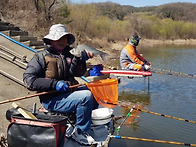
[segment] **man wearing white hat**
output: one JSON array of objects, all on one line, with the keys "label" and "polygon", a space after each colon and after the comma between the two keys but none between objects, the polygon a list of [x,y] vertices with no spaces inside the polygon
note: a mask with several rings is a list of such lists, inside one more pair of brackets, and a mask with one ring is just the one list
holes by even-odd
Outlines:
[{"label": "man wearing white hat", "polygon": [[77,57],[73,55],[69,52],[72,48],[69,46],[75,42],[75,38],[73,34],[69,33],[64,25],[60,24],[56,24],[50,27],[49,34],[44,37],[43,40],[46,45],[46,49],[35,54],[29,63],[23,75],[23,79],[26,84],[28,89],[35,90],[39,92],[57,90],[58,92],[50,94],[42,95],[39,97],[42,104],[44,108],[52,112],[58,112],[63,113],[76,112],[76,129],[72,136],[72,138],[82,144],[89,145],[95,143],[95,140],[87,133],[90,129],[91,125],[91,116],[92,110],[98,108],[98,104],[95,100],[90,90],[85,87],[76,89],[70,89],[69,86],[79,84],[74,77],[81,76],[86,72],[86,60],[93,57],[93,53],[83,51],[81,57]]}]

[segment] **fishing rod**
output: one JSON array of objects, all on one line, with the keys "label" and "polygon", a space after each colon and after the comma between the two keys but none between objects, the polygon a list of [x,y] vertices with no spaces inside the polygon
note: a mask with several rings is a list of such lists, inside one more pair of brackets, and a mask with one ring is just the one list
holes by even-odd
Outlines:
[{"label": "fishing rod", "polygon": [[168,70],[163,69],[155,68],[152,67],[151,69],[162,71],[167,72],[178,74],[180,74],[190,76],[196,76],[196,75],[190,74],[179,72]]},{"label": "fishing rod", "polygon": [[122,136],[116,135],[117,136],[113,135],[110,135],[111,138],[120,139],[127,139],[134,140],[145,141],[158,143],[162,143],[171,144],[178,145],[191,146],[195,146],[196,147],[196,144],[183,143],[179,142],[167,141],[159,140],[147,139],[143,138],[129,137]]},{"label": "fishing rod", "polygon": [[[1,101],[0,104],[5,104],[5,103],[17,101],[25,99],[34,97],[43,95],[48,94],[54,93],[59,91],[54,90],[54,91],[43,92],[30,95],[21,97],[8,100]],[[73,88],[85,85],[86,84],[77,84],[75,85],[69,86],[70,89]]]},{"label": "fishing rod", "polygon": [[169,75],[178,76],[183,77],[192,78],[196,79],[196,76],[192,76],[180,74],[169,73],[157,71],[149,71],[152,73],[162,74]]},{"label": "fishing rod", "polygon": [[[190,146],[194,146],[196,147],[196,144],[185,143],[177,142],[170,141],[156,140],[143,138],[129,137],[121,136],[119,135],[120,129],[120,127],[124,122],[131,114],[134,111],[132,110],[136,110],[152,114],[166,117],[175,119],[187,122],[194,123],[196,124],[196,122],[194,121],[187,120],[180,118],[170,116],[158,113],[148,111],[136,108],[135,107],[135,106],[131,107],[127,107],[128,108],[130,108],[131,109],[129,113],[127,115],[124,120],[119,126],[117,129],[117,133],[116,137],[115,135],[109,135],[110,138],[121,139],[127,139],[134,140],[145,141],[159,143],[163,143],[170,144],[179,145]],[[125,107],[127,106],[121,105],[119,104],[120,106]]]},{"label": "fishing rod", "polygon": [[134,108],[134,109],[139,111],[148,113],[156,115],[165,117],[174,119],[187,122],[196,124],[196,121],[193,121],[181,118],[171,116],[158,113],[149,111],[136,108]]},{"label": "fishing rod", "polygon": [[21,97],[8,100],[1,101],[0,104],[5,104],[5,103],[17,101],[25,99],[34,97],[42,95],[49,94],[57,92],[58,91],[51,91],[47,92],[43,92],[30,95]]},{"label": "fishing rod", "polygon": [[[165,117],[174,119],[187,122],[196,124],[196,121],[193,121],[181,118],[171,116],[158,113],[150,111],[139,109],[134,107],[133,109],[136,110],[143,112],[152,114]],[[118,104],[122,107],[125,107],[131,109],[133,108],[123,105]]]},{"label": "fishing rod", "polygon": [[[171,70],[167,70],[156,68],[151,68],[154,69],[155,71],[150,71],[150,72],[160,74],[170,75],[184,77],[192,78],[196,78],[196,75],[184,73],[172,71]],[[157,72],[156,70],[160,70],[158,71]]]}]

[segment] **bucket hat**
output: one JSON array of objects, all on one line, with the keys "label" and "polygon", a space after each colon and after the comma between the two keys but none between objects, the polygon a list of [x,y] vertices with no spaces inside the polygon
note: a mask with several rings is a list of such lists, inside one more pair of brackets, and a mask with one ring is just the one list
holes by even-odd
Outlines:
[{"label": "bucket hat", "polygon": [[50,27],[49,34],[44,37],[43,39],[44,43],[49,44],[50,44],[50,40],[56,41],[57,40],[58,40],[65,35],[69,36],[68,37],[68,43],[69,45],[74,43],[75,42],[75,38],[73,34],[69,33],[67,29],[64,25],[60,24],[57,24],[53,25]]}]

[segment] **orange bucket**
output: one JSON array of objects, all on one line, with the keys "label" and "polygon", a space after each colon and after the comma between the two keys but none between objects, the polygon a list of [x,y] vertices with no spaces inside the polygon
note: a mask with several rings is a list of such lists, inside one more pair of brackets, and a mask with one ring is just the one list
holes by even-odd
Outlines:
[{"label": "orange bucket", "polygon": [[105,107],[111,108],[116,106],[117,105],[118,97],[118,83],[117,79],[102,79],[104,80],[95,81],[88,83],[86,83],[87,87],[90,89],[97,102],[101,105]]}]

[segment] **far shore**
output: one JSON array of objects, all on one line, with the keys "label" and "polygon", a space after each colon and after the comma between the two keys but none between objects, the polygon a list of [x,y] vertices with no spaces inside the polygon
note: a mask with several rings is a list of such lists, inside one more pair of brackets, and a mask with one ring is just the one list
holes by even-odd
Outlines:
[{"label": "far shore", "polygon": [[185,45],[196,46],[196,39],[184,39],[168,40],[160,40],[148,39],[145,39],[141,40],[140,46],[141,45],[153,46],[160,45]]},{"label": "far shore", "polygon": [[[151,47],[164,45],[168,45],[183,46],[195,46],[196,48],[196,39],[184,39],[168,40],[164,40],[148,39],[143,39],[140,41],[140,45],[139,43],[138,48],[141,47]],[[122,50],[124,46],[129,42],[127,41],[117,41],[119,42],[112,43],[111,46],[112,49],[121,50]]]}]

